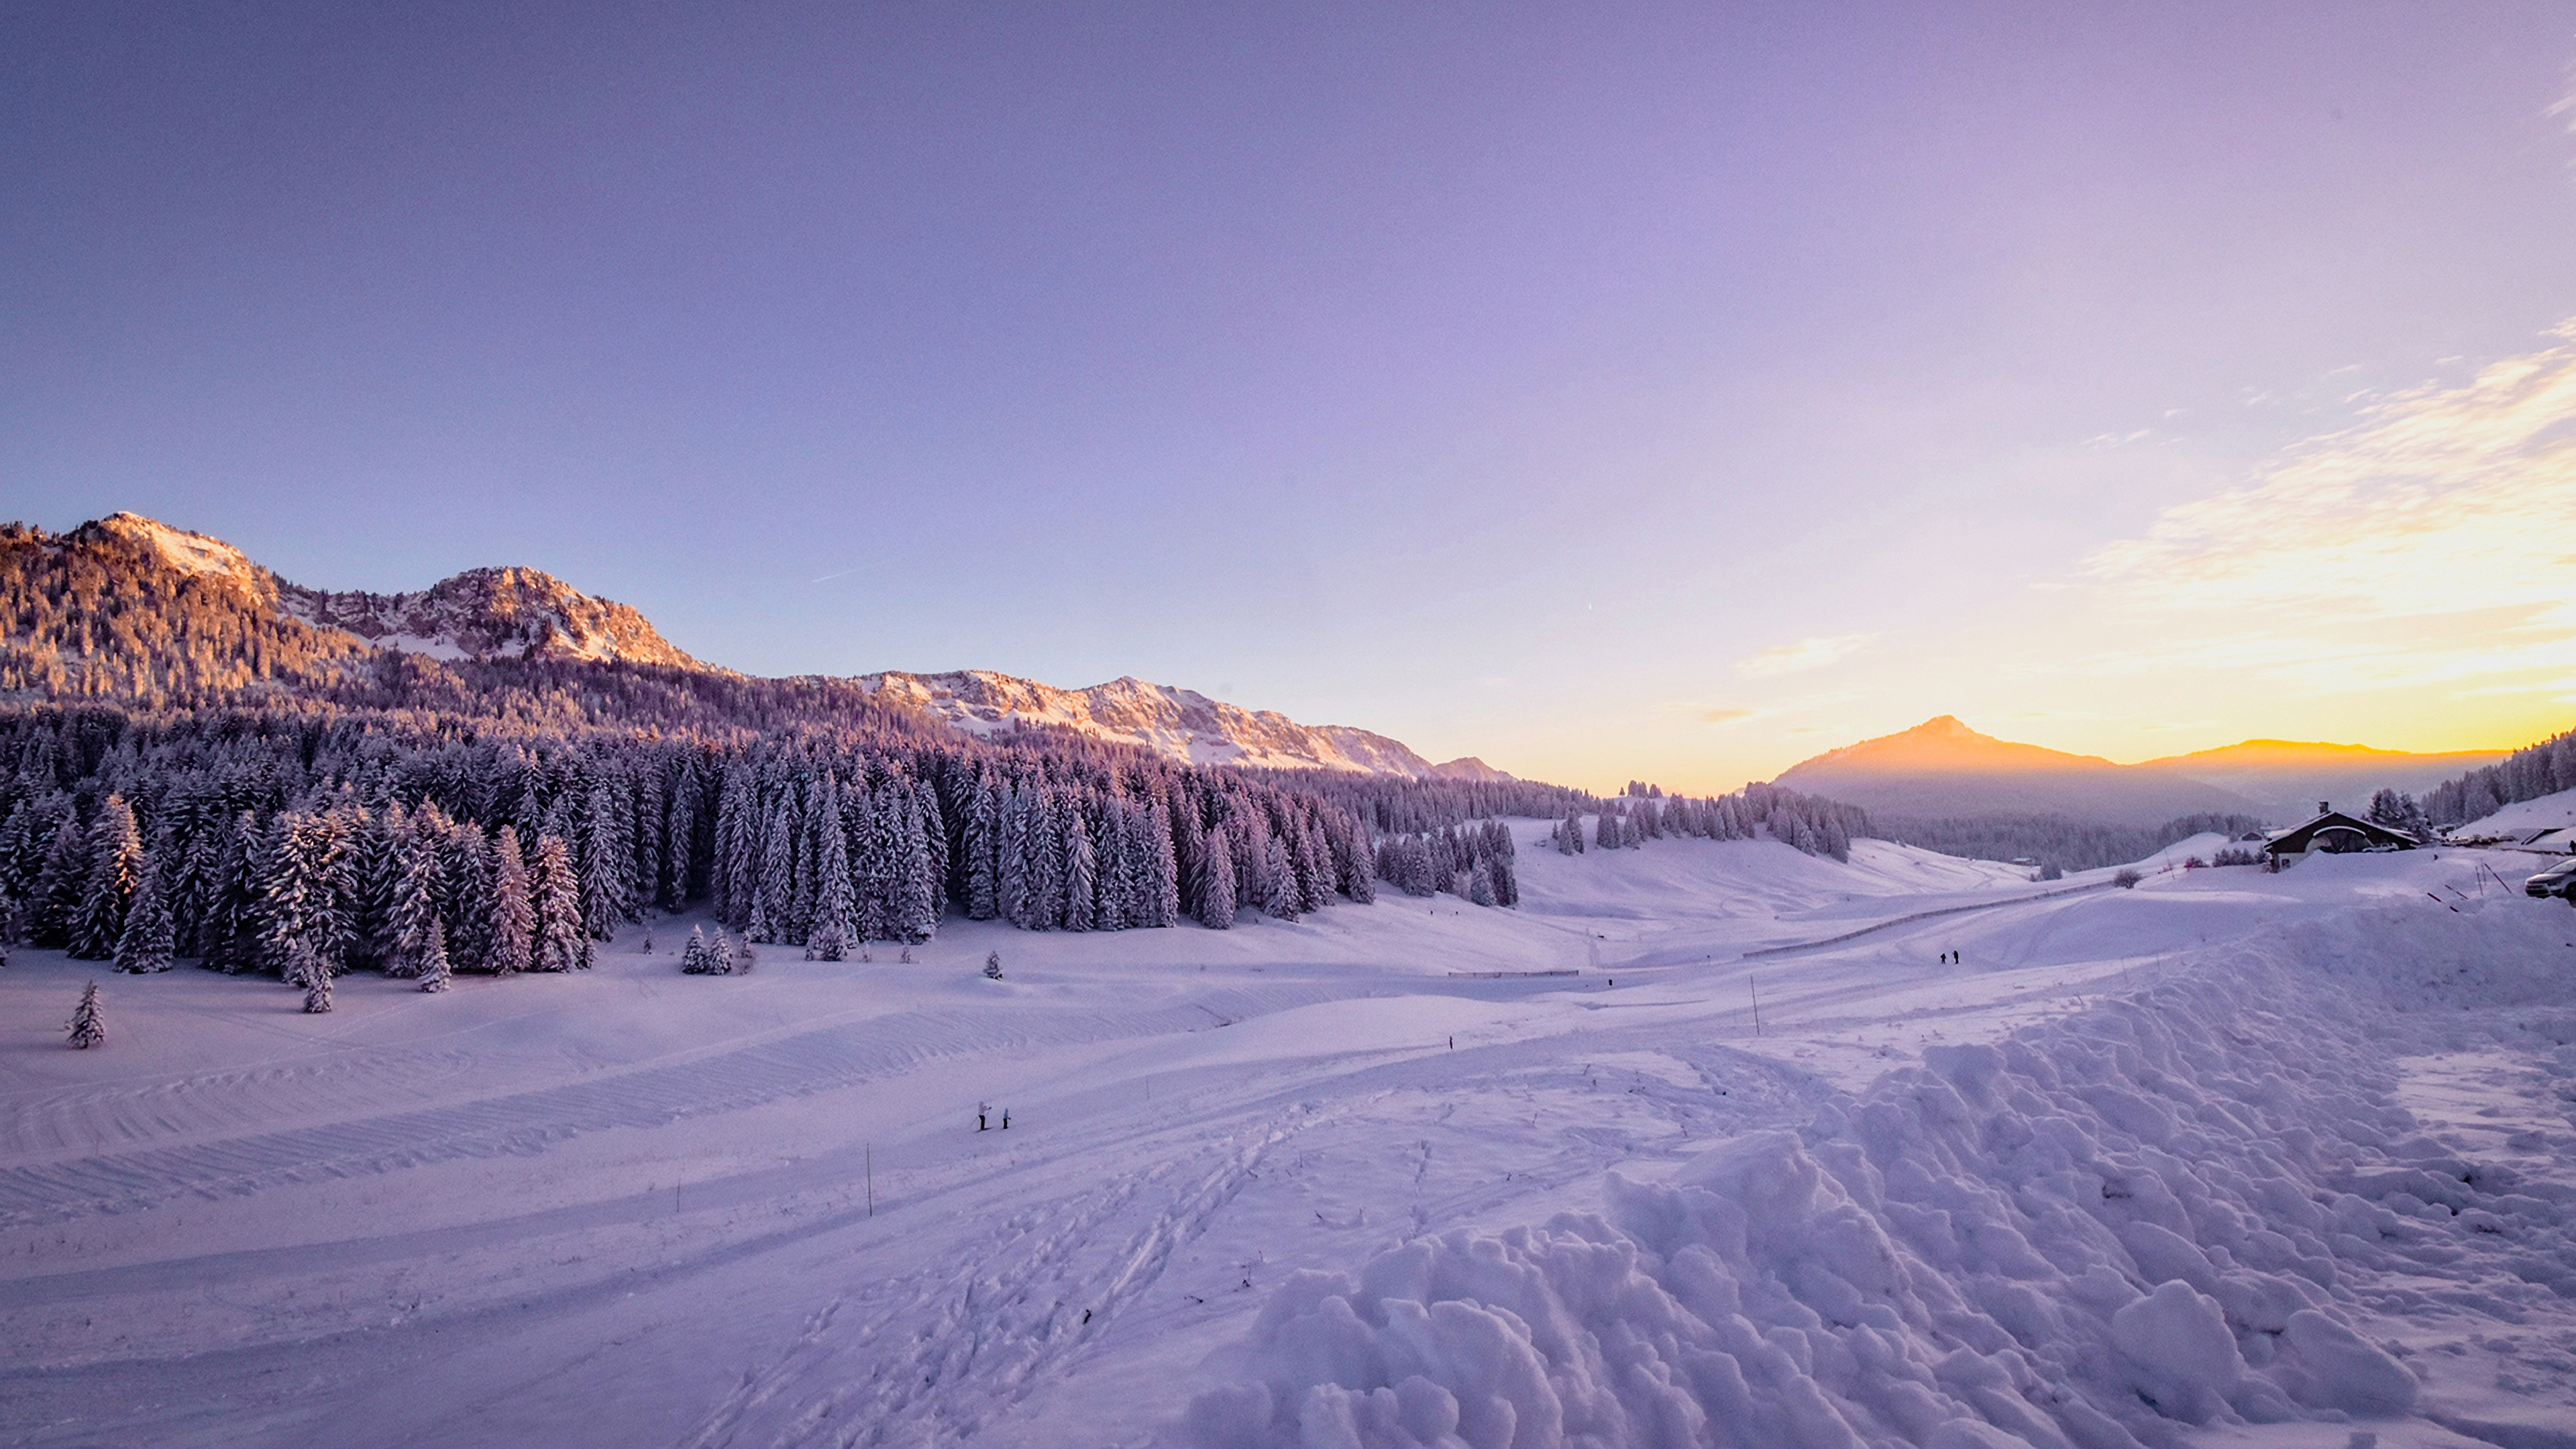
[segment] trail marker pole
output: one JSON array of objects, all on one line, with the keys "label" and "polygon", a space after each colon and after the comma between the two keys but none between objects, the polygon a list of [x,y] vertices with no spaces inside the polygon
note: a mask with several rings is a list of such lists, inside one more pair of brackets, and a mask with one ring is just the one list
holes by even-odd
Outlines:
[{"label": "trail marker pole", "polygon": [[1754,1023],[1757,1037],[1762,1035],[1761,1021],[1759,1011],[1758,991],[1754,975],[1748,972],[1748,991],[1751,997]]},{"label": "trail marker pole", "polygon": [[873,1182],[872,1159],[872,1143],[867,1143],[864,1148],[867,1201],[867,1217],[873,1218]]}]

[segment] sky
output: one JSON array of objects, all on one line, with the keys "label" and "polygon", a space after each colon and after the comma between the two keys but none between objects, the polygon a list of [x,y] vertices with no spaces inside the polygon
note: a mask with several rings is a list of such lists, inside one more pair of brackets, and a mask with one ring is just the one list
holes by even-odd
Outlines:
[{"label": "sky", "polygon": [[1130,674],[1575,785],[1725,790],[1833,746],[1951,713],[1992,734],[2128,761],[2265,736],[2431,749],[2509,747],[2576,725],[2576,24],[2563,4],[2182,6],[1374,5],[122,5],[97,1],[0,9],[0,514],[58,529],[123,508],[224,538],[297,583],[394,591],[481,564],[526,563],[640,608],[682,649],[757,674],[989,668],[1074,687]]}]

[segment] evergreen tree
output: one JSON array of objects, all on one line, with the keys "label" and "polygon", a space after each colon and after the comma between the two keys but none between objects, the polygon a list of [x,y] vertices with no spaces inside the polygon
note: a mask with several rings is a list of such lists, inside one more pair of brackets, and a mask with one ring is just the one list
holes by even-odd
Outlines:
[{"label": "evergreen tree", "polygon": [[632,871],[632,851],[623,831],[616,790],[605,780],[591,787],[581,827],[581,849],[579,863],[579,901],[584,930],[590,939],[607,940],[614,934],[617,922],[630,914],[627,888]]},{"label": "evergreen tree", "polygon": [[417,971],[422,991],[432,993],[444,991],[448,987],[452,972],[447,947],[446,931],[443,924],[434,914],[428,921],[425,939],[416,953]]},{"label": "evergreen tree", "polygon": [[808,959],[844,960],[855,931],[855,896],[844,826],[840,816],[836,791],[827,787],[827,799],[833,807],[827,812],[817,812],[816,826],[819,832],[816,868],[818,879],[814,924],[808,936]]},{"label": "evergreen tree", "polygon": [[1074,807],[1066,812],[1064,857],[1066,864],[1063,927],[1069,931],[1088,932],[1095,922],[1098,887],[1097,855],[1089,829],[1080,810]]},{"label": "evergreen tree", "polygon": [[712,955],[702,927],[694,927],[684,948],[680,968],[683,974],[713,974]]},{"label": "evergreen tree", "polygon": [[535,918],[534,969],[552,973],[586,968],[591,965],[590,941],[581,913],[581,889],[567,845],[559,835],[541,835],[529,871],[529,903]]},{"label": "evergreen tree", "polygon": [[262,948],[268,959],[289,980],[305,969],[307,958],[327,964],[347,933],[342,917],[343,901],[336,887],[341,850],[340,835],[326,818],[302,811],[281,815],[266,834],[255,873],[261,889]]},{"label": "evergreen tree", "polygon": [[68,946],[91,873],[87,832],[83,829],[76,813],[67,801],[29,898],[27,935],[36,946],[60,949]]},{"label": "evergreen tree", "polygon": [[1209,928],[1222,930],[1231,928],[1236,914],[1235,874],[1225,829],[1210,829],[1206,836],[1206,859],[1198,919]]},{"label": "evergreen tree", "polygon": [[709,974],[734,974],[738,963],[746,963],[750,953],[747,943],[739,946],[720,928],[709,949]]},{"label": "evergreen tree", "polygon": [[992,773],[987,769],[978,773],[974,798],[965,818],[965,905],[969,920],[991,920],[1001,913],[998,861],[1001,838],[1001,801]]},{"label": "evergreen tree", "polygon": [[485,969],[495,975],[506,976],[529,970],[534,966],[534,937],[536,918],[532,903],[530,882],[515,827],[501,826],[494,847],[494,875],[489,902]]},{"label": "evergreen tree", "polygon": [[101,1046],[106,1038],[98,982],[94,979],[88,982],[67,1027],[70,1045],[78,1050]]},{"label": "evergreen tree", "polygon": [[306,947],[298,946],[298,954],[291,967],[296,979],[300,979],[305,989],[303,1011],[309,1015],[333,1011],[333,971],[329,962]]},{"label": "evergreen tree", "polygon": [[893,933],[896,939],[915,945],[929,940],[936,930],[938,910],[937,875],[930,838],[934,825],[933,818],[916,810],[908,811],[907,846]]},{"label": "evergreen tree", "polygon": [[252,813],[244,810],[216,827],[210,864],[203,874],[204,912],[196,934],[201,965],[234,975],[255,968],[261,960],[257,917],[259,897],[252,875],[259,833]]},{"label": "evergreen tree", "polygon": [[138,879],[114,955],[117,970],[139,974],[156,973],[172,969],[174,924],[155,864],[147,857]]},{"label": "evergreen tree", "polygon": [[1174,835],[1167,807],[1159,800],[1148,806],[1147,819],[1149,880],[1148,887],[1153,914],[1148,924],[1158,927],[1173,927],[1181,920],[1180,879]]},{"label": "evergreen tree", "polygon": [[794,884],[795,850],[794,811],[783,802],[771,811],[759,872],[753,890],[750,920],[746,924],[747,940],[758,942],[775,941],[785,928]]},{"label": "evergreen tree", "polygon": [[[395,843],[384,910],[386,938],[382,961],[386,974],[399,978],[419,976],[425,968],[432,929],[440,927],[438,895],[442,871],[435,837],[424,830],[406,829]],[[444,930],[439,928],[441,956],[445,954]]]},{"label": "evergreen tree", "polygon": [[1262,909],[1274,918],[1283,921],[1295,921],[1299,915],[1299,892],[1286,846],[1278,835],[1267,832],[1263,847],[1263,866],[1259,877],[1264,895],[1260,902]]},{"label": "evergreen tree", "polygon": [[70,931],[70,954],[74,959],[103,960],[113,958],[124,931],[128,910],[144,865],[144,852],[134,817],[122,796],[109,795],[91,829],[88,852],[92,869]]}]

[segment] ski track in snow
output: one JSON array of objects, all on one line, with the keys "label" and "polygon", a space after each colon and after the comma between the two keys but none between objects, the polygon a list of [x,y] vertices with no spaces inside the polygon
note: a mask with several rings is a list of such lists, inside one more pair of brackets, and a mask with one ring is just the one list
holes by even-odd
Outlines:
[{"label": "ski track in snow", "polygon": [[[89,1212],[125,1212],[188,1195],[244,1194],[285,1183],[390,1172],[463,1158],[536,1153],[573,1136],[623,1127],[651,1129],[690,1115],[737,1110],[782,1098],[864,1083],[943,1057],[1159,1035],[1207,1028],[1211,1010],[1222,1019],[1242,1019],[1342,994],[1320,989],[1224,993],[1220,1009],[1197,1002],[1127,1016],[1022,1012],[912,1012],[787,1037],[683,1062],[607,1073],[573,1084],[293,1129],[0,1169],[0,1226]],[[74,1114],[96,1120],[100,1135],[127,1138],[204,1131],[197,1121],[271,1107],[279,1094],[307,1100],[333,1085],[328,1076],[298,1067],[275,1075],[173,1084],[144,1094],[94,1095],[11,1115],[40,1124],[43,1139],[63,1141]],[[220,1092],[226,1105],[189,1110]],[[242,1091],[284,1084],[291,1092]],[[39,1133],[19,1126],[19,1140]]]},{"label": "ski track in snow", "polygon": [[[2576,1446],[2576,950],[2566,908],[2481,893],[2462,853],[2156,877],[2141,889],[2039,897],[2006,872],[1867,842],[1848,868],[1749,843],[1661,842],[1604,856],[1523,855],[1530,908],[1506,915],[1407,901],[1327,912],[1312,925],[1069,940],[994,933],[1014,964],[1007,990],[966,978],[987,942],[961,926],[938,968],[773,968],[730,982],[679,982],[666,960],[612,955],[593,977],[481,984],[439,1000],[353,983],[345,1012],[316,1024],[258,982],[112,978],[108,1052],[0,1041],[0,1443],[677,1446],[1493,1444],[1497,1414],[1546,1417],[1470,1316],[1511,1304],[1573,1431],[1624,1444],[2323,1449]],[[88,968],[29,951],[0,980],[9,1021],[48,1020]],[[1815,1195],[1764,1206],[1742,1241],[1705,1228],[1709,1190],[1742,1202],[1811,1176]],[[2183,1284],[2238,1338],[2246,1365],[2211,1370]],[[1563,965],[1581,978],[1456,981],[1445,969]],[[2421,1386],[2410,1412],[2359,1412],[2394,1374]],[[1741,1315],[1709,1301],[1695,1254],[1713,1254]],[[1019,1107],[1011,1132],[975,1133],[970,1102]],[[1662,1403],[1637,1374],[1693,1385],[1699,1410]],[[1320,1327],[1352,1276],[1355,1329]],[[1897,1272],[1849,1249],[1865,1219]],[[1665,1369],[1635,1334],[1666,1321]],[[2087,1172],[2120,1190],[2059,1200]]]}]

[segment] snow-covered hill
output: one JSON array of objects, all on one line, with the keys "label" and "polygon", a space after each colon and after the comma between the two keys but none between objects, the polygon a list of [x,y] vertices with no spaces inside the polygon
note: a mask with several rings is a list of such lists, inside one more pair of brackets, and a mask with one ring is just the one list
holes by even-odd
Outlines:
[{"label": "snow-covered hill", "polygon": [[912,704],[964,731],[985,737],[1023,726],[1063,728],[1104,740],[1140,746],[1185,763],[1283,769],[1326,769],[1427,778],[1508,779],[1472,757],[1435,765],[1398,741],[1353,726],[1304,726],[1274,711],[1253,711],[1188,690],[1127,677],[1082,689],[1066,689],[998,673],[968,670],[928,674],[891,672],[862,676],[862,682],[885,697]]}]

